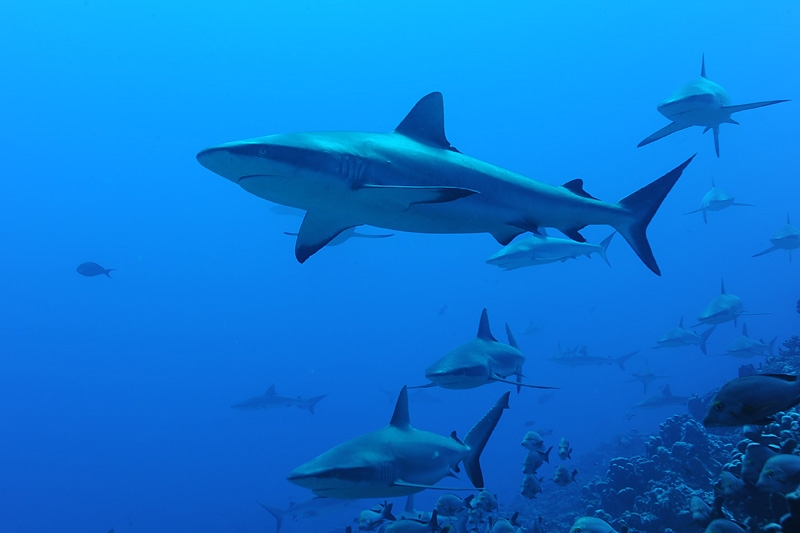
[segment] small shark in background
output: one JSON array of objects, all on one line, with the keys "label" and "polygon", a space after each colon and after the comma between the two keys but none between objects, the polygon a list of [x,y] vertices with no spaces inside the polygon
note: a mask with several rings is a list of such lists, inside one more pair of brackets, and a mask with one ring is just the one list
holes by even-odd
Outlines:
[{"label": "small shark in background", "polygon": [[602,202],[586,192],[580,179],[570,181],[559,187],[548,185],[462,154],[446,140],[444,124],[443,97],[436,91],[422,98],[392,133],[338,132],[281,134],[219,145],[197,153],[198,163],[262,199],[307,211],[296,240],[295,257],[301,264],[349,227],[365,225],[401,231],[440,234],[489,233],[504,247],[523,232],[538,232],[541,227],[553,227],[575,241],[586,242],[579,230],[588,225],[610,225],[622,235],[651,272],[661,275],[645,231],[661,204],[690,162],[691,158],[658,179],[616,203]]},{"label": "small shark in background", "polygon": [[734,113],[764,107],[788,101],[789,100],[774,100],[738,105],[732,105],[729,95],[721,86],[707,78],[703,54],[700,78],[688,83],[680,88],[657,106],[657,110],[664,116],[673,122],[641,141],[637,147],[644,146],[678,131],[694,126],[703,126],[705,133],[711,129],[713,133],[716,155],[720,156],[719,143],[719,126],[723,123],[740,124],[730,117]]},{"label": "small shark in background", "polygon": [[542,334],[544,331],[544,327],[536,324],[534,320],[531,320],[526,328],[522,331],[521,335],[529,335]]},{"label": "small shark in background", "polygon": [[716,186],[712,177],[712,187],[703,197],[700,208],[684,214],[702,213],[704,223],[707,223],[707,211],[720,211],[732,206],[753,206],[753,204],[739,203],[735,202],[735,197]]},{"label": "small shark in background", "polygon": [[232,409],[243,410],[254,410],[275,408],[294,407],[307,410],[314,415],[314,406],[320,401],[328,395],[317,396],[309,399],[304,399],[300,397],[293,398],[277,395],[274,384],[269,387],[265,394],[249,398],[231,406]]},{"label": "small shark in background", "polygon": [[649,363],[647,363],[644,371],[640,373],[630,373],[634,378],[633,380],[629,380],[629,382],[633,382],[637,381],[642,383],[643,387],[643,392],[646,394],[650,383],[658,379],[668,378],[670,376],[664,376],[658,375],[649,368]]},{"label": "small shark in background", "polygon": [[762,340],[756,340],[749,337],[746,323],[743,321],[742,336],[732,342],[729,346],[725,355],[748,358],[758,356],[769,356],[773,355],[773,351],[777,336],[767,343]]},{"label": "small shark in background", "polygon": [[704,324],[709,325],[717,325],[726,322],[733,321],[737,326],[738,317],[744,315],[758,314],[745,312],[742,300],[737,296],[726,292],[723,279],[721,283],[721,294],[712,300],[698,317],[698,325]]},{"label": "small shark in background", "polygon": [[646,409],[652,409],[670,406],[686,406],[692,397],[690,396],[681,396],[672,394],[669,383],[662,390],[661,394],[648,397],[637,403],[634,407]]},{"label": "small shark in background", "polygon": [[[506,328],[509,344],[504,344],[497,341],[491,333],[487,309],[484,308],[481,314],[478,331],[476,338],[456,347],[426,369],[425,376],[432,383],[412,388],[424,388],[437,386],[448,389],[469,389],[495,382],[514,384],[518,393],[522,387],[546,389],[556,388],[522,383],[522,370],[525,360],[508,326]],[[512,375],[516,375],[516,382],[506,379]]]},{"label": "small shark in background", "polygon": [[291,505],[285,510],[265,505],[259,502],[259,504],[273,516],[276,520],[276,533],[280,532],[284,520],[287,516],[297,521],[306,518],[310,518],[319,516],[337,511],[353,503],[353,500],[342,500],[327,498],[320,498],[318,497]]},{"label": "small shark in background", "polygon": [[606,253],[608,246],[616,232],[612,233],[599,244],[594,244],[586,242],[578,242],[568,239],[550,237],[541,229],[539,235],[534,234],[506,246],[486,260],[486,263],[498,266],[506,270],[511,270],[525,267],[565,261],[584,255],[590,258],[592,253],[596,253],[610,266]]},{"label": "small shark in background", "polygon": [[561,350],[559,344],[559,349],[554,357],[550,360],[563,365],[574,367],[579,366],[596,366],[616,364],[620,369],[625,370],[624,363],[639,352],[637,350],[616,358],[609,356],[605,357],[588,355],[588,350],[586,346],[581,346],[571,350]]},{"label": "small shark in background", "polygon": [[800,230],[791,225],[789,213],[787,214],[786,225],[774,234],[770,239],[772,246],[769,248],[752,256],[753,257],[761,256],[777,250],[787,250],[789,253],[789,260],[791,263],[792,257],[792,250],[800,247]]},{"label": "small shark in background", "polygon": [[707,355],[707,340],[716,328],[715,324],[701,334],[695,332],[683,327],[683,317],[681,317],[678,327],[668,332],[657,341],[657,345],[651,349],[684,347],[685,346],[698,345],[703,353]]},{"label": "small shark in background", "polygon": [[[411,426],[409,417],[407,387],[402,388],[389,425],[381,429],[356,437],[334,447],[294,470],[286,477],[290,482],[311,490],[318,496],[344,499],[387,498],[410,495],[432,487],[442,479],[459,471],[462,462],[467,475],[475,488],[484,488],[484,480],[479,461],[485,447],[504,410],[508,408],[509,392],[504,393],[490,410],[475,424],[462,441],[457,438],[454,432],[448,437],[417,429]],[[442,490],[459,490],[448,488]]]}]

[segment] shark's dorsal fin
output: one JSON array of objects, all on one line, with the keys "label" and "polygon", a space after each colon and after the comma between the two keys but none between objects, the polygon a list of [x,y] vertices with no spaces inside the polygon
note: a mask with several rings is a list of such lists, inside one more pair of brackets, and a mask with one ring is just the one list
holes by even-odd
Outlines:
[{"label": "shark's dorsal fin", "polygon": [[277,394],[276,391],[274,384],[271,384],[269,388],[265,394],[269,396],[273,396]]},{"label": "shark's dorsal fin", "polygon": [[597,200],[598,199],[587,193],[583,188],[584,183],[582,179],[574,179],[563,184],[562,187],[579,196],[585,198]]},{"label": "shark's dorsal fin", "polygon": [[725,279],[721,280],[721,294],[726,294],[725,286],[724,284],[724,280]]},{"label": "shark's dorsal fin", "polygon": [[666,397],[668,397],[672,396],[672,394],[671,389],[669,384],[666,384],[662,390],[662,395]]},{"label": "shark's dorsal fin", "polygon": [[716,188],[715,183],[714,177],[712,175],[711,179],[712,183],[712,189]]},{"label": "shark's dorsal fin", "polygon": [[433,92],[421,98],[394,131],[419,142],[446,150],[457,151],[446,139],[444,125],[443,98],[441,92]]},{"label": "shark's dorsal fin", "polygon": [[683,324],[684,317],[682,316],[681,316],[679,324],[679,328],[683,328],[684,327]]},{"label": "shark's dorsal fin", "polygon": [[410,422],[408,406],[408,397],[407,388],[405,385],[401,390],[398,398],[390,424],[390,425],[399,429],[407,429],[411,427]]},{"label": "shark's dorsal fin", "polygon": [[486,308],[484,308],[481,314],[477,336],[477,338],[487,341],[498,342],[493,336],[490,329],[489,321],[488,316],[488,312]]},{"label": "shark's dorsal fin", "polygon": [[707,78],[706,73],[704,58],[704,54],[702,55],[701,64],[701,71],[700,76],[703,78]]}]

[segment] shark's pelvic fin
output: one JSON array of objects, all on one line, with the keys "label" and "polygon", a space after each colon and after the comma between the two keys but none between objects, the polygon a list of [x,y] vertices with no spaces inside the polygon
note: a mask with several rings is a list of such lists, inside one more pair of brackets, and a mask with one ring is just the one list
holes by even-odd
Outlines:
[{"label": "shark's pelvic fin", "polygon": [[425,144],[452,151],[459,152],[448,141],[445,134],[443,104],[443,98],[441,92],[433,92],[420,99],[395,130],[395,132]]},{"label": "shark's pelvic fin", "polygon": [[307,259],[326,245],[343,231],[359,224],[355,223],[342,221],[329,216],[325,213],[319,213],[308,211],[301,225],[296,242],[295,251],[296,258],[300,263],[304,263]]},{"label": "shark's pelvic fin", "polygon": [[691,127],[691,124],[681,124],[673,122],[647,137],[638,144],[637,147],[642,147],[676,132]]},{"label": "shark's pelvic fin", "polygon": [[477,336],[477,338],[487,341],[498,342],[491,333],[488,316],[488,312],[486,308],[484,308],[481,314]]},{"label": "shark's pelvic fin", "polygon": [[615,228],[631,246],[637,255],[654,274],[660,275],[660,270],[657,264],[646,235],[646,229],[653,217],[665,198],[686,168],[695,156],[692,156],[676,168],[620,201],[618,205],[630,212],[630,216],[626,222],[618,224]]},{"label": "shark's pelvic fin", "polygon": [[484,481],[479,461],[480,456],[494,429],[499,421],[503,411],[509,408],[508,400],[510,396],[510,392],[505,392],[496,403],[470,430],[464,439],[464,443],[469,449],[469,454],[463,461],[465,470],[474,487],[479,488],[484,488]]},{"label": "shark's pelvic fin", "polygon": [[390,425],[399,429],[403,429],[403,430],[411,428],[408,406],[408,396],[407,387],[405,386],[401,389],[390,423]]}]

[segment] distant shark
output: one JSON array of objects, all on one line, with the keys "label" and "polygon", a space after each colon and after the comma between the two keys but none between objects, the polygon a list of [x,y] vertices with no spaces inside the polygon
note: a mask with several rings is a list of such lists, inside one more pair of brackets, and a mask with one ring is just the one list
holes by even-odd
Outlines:
[{"label": "distant shark", "polygon": [[299,396],[295,398],[281,396],[276,393],[275,386],[271,385],[265,394],[250,398],[231,406],[231,408],[239,410],[253,410],[273,408],[294,407],[307,410],[314,415],[314,406],[328,395],[321,395],[308,399],[304,399]]},{"label": "distant shark", "polygon": [[743,322],[742,332],[742,336],[732,342],[729,346],[725,355],[748,358],[758,356],[769,356],[773,355],[773,351],[777,336],[767,343],[762,340],[756,340],[749,337],[746,323]]},{"label": "distant shark", "polygon": [[620,369],[625,370],[625,362],[629,359],[637,354],[638,350],[629,353],[616,358],[609,356],[605,357],[588,355],[587,346],[582,346],[573,350],[561,350],[559,345],[559,349],[556,354],[551,360],[556,363],[572,367],[581,366],[598,366],[616,364]]},{"label": "distant shark", "polygon": [[658,375],[649,368],[649,364],[647,364],[645,370],[640,373],[630,373],[634,378],[633,380],[629,380],[629,382],[633,382],[637,381],[642,383],[643,387],[643,392],[646,394],[650,383],[656,380],[666,378],[670,376],[666,376]]},{"label": "distant shark", "polygon": [[732,206],[753,206],[752,204],[740,203],[735,202],[735,197],[716,186],[712,177],[712,187],[703,197],[700,208],[684,214],[702,213],[704,223],[707,223],[707,211],[720,211]]},{"label": "distant shark", "polygon": [[578,242],[568,239],[549,237],[543,231],[538,235],[534,234],[506,246],[489,258],[486,263],[498,266],[506,270],[510,270],[525,267],[565,261],[584,255],[590,257],[592,253],[596,253],[610,266],[606,253],[611,240],[616,233],[612,233],[599,244],[594,244],[586,242]]},{"label": "distant shark", "polygon": [[670,406],[686,406],[691,398],[691,396],[682,396],[672,394],[670,385],[665,385],[661,393],[662,394],[647,397],[636,404],[635,407],[639,408],[652,409]]},{"label": "distant shark", "polygon": [[726,292],[723,279],[721,282],[721,293],[708,304],[698,317],[698,323],[694,327],[704,324],[709,325],[716,325],[731,321],[737,326],[739,316],[765,314],[763,313],[751,313],[744,310],[743,302],[740,297]]},{"label": "distant shark", "polygon": [[296,520],[315,517],[334,512],[343,508],[353,503],[353,500],[341,500],[318,497],[291,505],[285,510],[258,503],[276,519],[276,533],[280,533],[284,519],[288,516]]},{"label": "distant shark", "polygon": [[717,326],[713,325],[701,334],[698,334],[688,329],[684,328],[683,323],[683,317],[681,317],[678,327],[671,330],[663,336],[657,341],[657,345],[652,349],[665,348],[673,348],[694,345],[698,345],[703,353],[707,355],[707,341]]},{"label": "distant shark", "polygon": [[694,126],[701,126],[705,128],[703,132],[713,131],[716,156],[720,156],[719,143],[719,126],[723,123],[740,124],[731,118],[732,114],[739,112],[777,104],[789,100],[774,100],[738,105],[731,105],[729,95],[721,86],[707,78],[704,59],[703,55],[701,66],[700,78],[688,83],[680,88],[657,106],[657,111],[673,122],[639,142],[638,147],[644,146],[678,131]]},{"label": "distant shark", "polygon": [[792,257],[792,250],[800,247],[800,230],[791,225],[789,214],[787,214],[786,225],[773,235],[770,239],[772,246],[769,248],[752,256],[753,257],[761,256],[777,250],[787,250],[789,253],[789,260],[791,263]]},{"label": "distant shark", "polygon": [[450,144],[445,135],[442,94],[435,92],[422,98],[392,133],[341,132],[281,134],[224,144],[201,151],[196,158],[203,166],[237,184],[250,193],[273,202],[307,211],[296,241],[295,256],[302,263],[345,230],[363,224],[400,231],[441,234],[490,233],[503,246],[525,231],[536,233],[542,227],[554,227],[573,240],[586,242],[579,230],[588,225],[610,225],[619,232],[649,269],[661,275],[646,236],[646,229],[662,202],[689,163],[691,158],[660,178],[616,203],[599,201],[584,190],[582,179],[573,180],[560,187],[545,184],[462,154]]},{"label": "distant shark", "polygon": [[[455,348],[426,369],[425,376],[431,383],[414,388],[421,388],[437,386],[448,389],[469,389],[495,382],[507,383],[515,385],[518,393],[523,386],[532,388],[551,389],[556,388],[522,383],[522,370],[525,360],[508,326],[506,328],[509,344],[504,344],[497,341],[491,333],[487,309],[484,308],[481,314],[477,337]],[[512,375],[516,375],[516,382],[506,379]]]},{"label": "distant shark", "polygon": [[345,499],[374,498],[386,498],[409,495],[435,486],[442,479],[459,471],[459,463],[463,463],[466,473],[475,488],[483,488],[484,482],[479,460],[481,454],[504,410],[508,408],[509,391],[503,394],[493,407],[477,422],[461,442],[454,433],[447,437],[411,427],[409,415],[407,390],[404,386],[400,393],[389,426],[357,437],[338,445],[292,471],[286,478],[291,482],[311,490],[318,496]]}]

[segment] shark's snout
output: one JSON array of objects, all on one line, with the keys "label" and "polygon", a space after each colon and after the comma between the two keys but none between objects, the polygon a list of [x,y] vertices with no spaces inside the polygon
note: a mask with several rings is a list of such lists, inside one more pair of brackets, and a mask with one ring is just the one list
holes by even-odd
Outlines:
[{"label": "shark's snout", "polygon": [[227,179],[236,180],[238,176],[228,175],[233,161],[233,154],[228,148],[221,146],[213,147],[203,150],[197,154],[196,159],[200,164],[209,170]]}]

